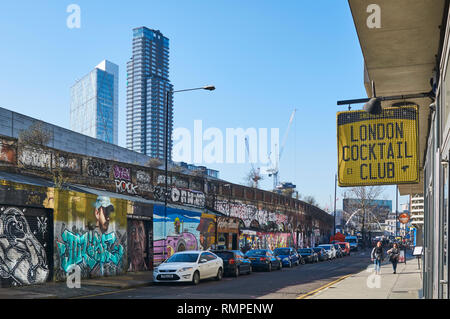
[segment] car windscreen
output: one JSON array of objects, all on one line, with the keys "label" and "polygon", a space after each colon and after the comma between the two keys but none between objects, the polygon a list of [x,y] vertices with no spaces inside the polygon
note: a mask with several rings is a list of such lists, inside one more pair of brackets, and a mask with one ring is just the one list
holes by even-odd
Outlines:
[{"label": "car windscreen", "polygon": [[275,255],[290,255],[290,250],[288,249],[275,249],[274,252]]},{"label": "car windscreen", "polygon": [[197,261],[199,253],[184,253],[182,254],[176,254],[170,257],[165,263],[185,262],[189,263],[193,263]]},{"label": "car windscreen", "polygon": [[356,243],[356,239],[353,239],[349,238],[345,240],[348,242],[351,243]]},{"label": "car windscreen", "polygon": [[302,253],[311,253],[311,250],[309,249],[300,249],[299,252]]},{"label": "car windscreen", "polygon": [[233,258],[234,256],[233,252],[223,251],[214,251],[215,254],[221,258],[225,260],[227,260]]},{"label": "car windscreen", "polygon": [[249,256],[257,256],[266,255],[267,250],[250,250],[252,251],[248,251],[246,255]]}]

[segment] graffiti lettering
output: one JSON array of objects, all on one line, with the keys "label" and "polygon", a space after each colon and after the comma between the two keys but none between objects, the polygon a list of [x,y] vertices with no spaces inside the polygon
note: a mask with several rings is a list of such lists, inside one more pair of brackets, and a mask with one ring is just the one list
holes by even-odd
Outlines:
[{"label": "graffiti lettering", "polygon": [[73,233],[65,229],[61,236],[62,241],[57,241],[57,245],[59,250],[59,255],[61,263],[61,268],[67,273],[68,273],[72,265],[85,265],[91,270],[98,265],[102,266],[111,263],[117,267],[122,262],[122,258],[124,254],[124,249],[122,245],[116,243],[116,236],[114,232],[100,235],[96,232],[89,232],[82,234]]},{"label": "graffiti lettering", "polygon": [[115,180],[116,190],[116,192],[121,193],[125,193],[125,192],[129,194],[136,195],[138,186],[131,183],[131,182],[120,180]]},{"label": "graffiti lettering", "polygon": [[19,163],[25,166],[44,169],[50,169],[51,165],[51,154],[49,153],[33,150],[35,149],[24,149],[20,152],[19,159]]},{"label": "graffiti lettering", "polygon": [[130,170],[129,168],[126,168],[115,165],[113,168],[114,170],[114,175],[115,179],[119,179],[127,181],[131,181],[131,177]]},{"label": "graffiti lettering", "polygon": [[52,166],[60,168],[64,170],[67,170],[75,172],[80,172],[80,163],[78,159],[76,158],[71,158],[64,156],[58,156],[57,158],[53,157],[53,159]]},{"label": "graffiti lettering", "polygon": [[[185,189],[181,189],[173,187],[174,188],[169,188],[169,198],[172,202],[181,204],[194,206],[201,207],[205,207],[205,197],[204,193],[197,191]],[[156,186],[154,192],[154,196],[156,200],[164,201],[165,188],[161,186]]]},{"label": "graffiti lettering", "polygon": [[284,225],[287,223],[287,216],[279,213],[269,212],[265,210],[257,208],[256,206],[248,204],[244,204],[239,202],[219,201],[221,200],[215,202],[216,210],[220,212],[228,215],[231,217],[236,217],[242,219],[246,227],[250,227],[252,222],[252,221],[256,221],[260,226],[267,225],[272,222],[279,226],[279,230],[282,230]]},{"label": "graffiti lettering", "polygon": [[149,192],[153,192],[153,186],[151,183],[151,178],[149,174],[143,171],[137,171],[136,173],[136,177],[138,186],[141,191]]},{"label": "graffiti lettering", "polygon": [[101,162],[94,160],[90,160],[87,166],[87,171],[88,175],[94,177],[109,178],[109,176],[110,166],[103,162]]}]

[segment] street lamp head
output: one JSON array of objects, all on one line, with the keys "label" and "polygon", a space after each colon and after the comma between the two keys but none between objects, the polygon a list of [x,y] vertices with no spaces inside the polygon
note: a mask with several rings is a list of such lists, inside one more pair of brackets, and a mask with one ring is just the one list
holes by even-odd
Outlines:
[{"label": "street lamp head", "polygon": [[371,98],[369,102],[368,102],[364,105],[363,109],[367,112],[374,115],[377,115],[382,113],[381,99],[377,97],[373,97],[375,98]]},{"label": "street lamp head", "polygon": [[215,86],[211,85],[207,85],[209,86],[204,86],[203,89],[206,90],[212,91],[215,90]]}]

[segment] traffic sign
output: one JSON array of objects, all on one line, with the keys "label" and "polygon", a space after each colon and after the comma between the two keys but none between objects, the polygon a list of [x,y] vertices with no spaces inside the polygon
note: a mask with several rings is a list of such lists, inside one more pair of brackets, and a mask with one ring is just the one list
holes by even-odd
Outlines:
[{"label": "traffic sign", "polygon": [[418,106],[408,106],[406,107],[398,107],[384,108],[382,113],[378,115],[372,115],[362,110],[339,112],[337,116],[338,177],[339,186],[362,186],[419,183],[418,148]]},{"label": "traffic sign", "polygon": [[409,222],[410,218],[409,214],[407,213],[401,213],[398,217],[399,221],[403,224],[407,224]]}]

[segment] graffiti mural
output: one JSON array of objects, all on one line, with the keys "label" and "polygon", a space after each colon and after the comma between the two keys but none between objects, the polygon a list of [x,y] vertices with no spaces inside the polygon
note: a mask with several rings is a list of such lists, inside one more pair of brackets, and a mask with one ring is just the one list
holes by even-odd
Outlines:
[{"label": "graffiti mural", "polygon": [[268,225],[272,223],[277,226],[280,231],[285,229],[288,221],[288,217],[284,214],[271,212],[259,208],[253,205],[240,203],[241,202],[230,202],[226,200],[218,200],[215,204],[215,209],[220,212],[230,216],[240,218],[244,223],[245,227],[251,227],[255,222],[260,226],[264,226]]},{"label": "graffiti mural", "polygon": [[207,249],[212,247],[213,244],[215,244],[216,228],[216,218],[214,215],[208,214],[203,213],[201,216],[200,222],[197,228],[200,234],[199,241],[200,247],[198,247],[202,250],[207,250]]},{"label": "graffiti mural", "polygon": [[154,260],[155,264],[160,263],[168,257],[172,256],[175,252],[187,250],[195,250],[199,249],[200,243],[200,232],[198,228],[201,219],[202,213],[167,207],[167,211],[166,215],[164,206],[155,205],[153,214],[154,214],[153,224],[154,228]]},{"label": "graffiti mural", "polygon": [[[108,196],[98,196],[95,200],[83,194],[85,197],[77,197],[71,198],[73,207],[60,207],[58,202],[57,210],[61,210],[65,208],[72,210],[74,215],[78,217],[71,221],[63,217],[63,221],[58,221],[55,231],[55,239],[56,249],[55,256],[57,263],[57,271],[55,271],[57,279],[64,279],[72,265],[78,265],[81,269],[82,278],[109,275],[117,275],[123,273],[125,266],[124,261],[126,254],[126,247],[127,237],[124,229],[119,227],[124,217],[126,222],[126,212],[116,211],[122,207],[117,207]],[[58,220],[65,215],[65,212],[58,211]],[[93,207],[87,211],[84,207]],[[116,203],[120,201],[115,199]]]},{"label": "graffiti mural", "polygon": [[[32,225],[36,224],[36,216],[25,216],[21,209],[14,207],[10,207],[6,208],[2,207],[0,213],[0,287],[7,286],[18,286],[43,283],[49,278],[49,268],[46,250],[47,244],[44,237],[43,242],[38,240],[35,235],[37,230],[30,227],[31,220],[33,220]],[[45,232],[49,232],[46,227]]]},{"label": "graffiti mural", "polygon": [[128,215],[127,229],[128,241],[128,271],[144,271],[153,269],[153,205],[133,202],[132,213]]},{"label": "graffiti mural", "polygon": [[90,159],[87,165],[87,174],[92,177],[109,178],[110,174],[110,166],[104,162],[92,159],[91,161]]},{"label": "graffiti mural", "polygon": [[249,231],[245,231],[241,233],[240,240],[240,248],[245,251],[252,249],[268,249],[273,250],[280,247],[296,247],[296,238],[295,234],[287,233],[261,232]]}]

